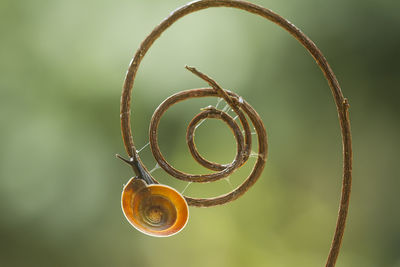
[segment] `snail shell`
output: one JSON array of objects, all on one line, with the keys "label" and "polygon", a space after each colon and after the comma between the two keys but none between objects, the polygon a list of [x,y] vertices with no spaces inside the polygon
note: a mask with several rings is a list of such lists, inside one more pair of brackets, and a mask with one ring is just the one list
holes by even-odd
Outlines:
[{"label": "snail shell", "polygon": [[142,179],[132,178],[124,188],[122,194],[121,206],[125,216],[132,226],[143,233],[151,236],[160,237],[166,237],[176,234],[184,228],[188,220],[188,206],[183,196],[174,189],[165,185],[155,184],[147,185]]}]

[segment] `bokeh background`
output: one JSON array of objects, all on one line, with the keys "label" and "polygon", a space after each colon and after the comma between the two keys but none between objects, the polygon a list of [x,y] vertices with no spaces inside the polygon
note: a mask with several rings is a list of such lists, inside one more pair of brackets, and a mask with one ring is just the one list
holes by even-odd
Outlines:
[{"label": "bokeh background", "polygon": [[[237,92],[259,112],[267,128],[269,139],[269,156],[263,176],[250,191],[237,201],[224,206],[205,209],[191,208],[188,226],[176,236],[159,239],[146,236],[133,229],[124,218],[120,208],[120,194],[123,186],[133,174],[130,168],[114,157],[115,153],[125,154],[120,134],[119,103],[122,85],[128,64],[141,41],[169,13],[186,2],[181,0],[144,1],[44,0],[30,1],[0,0],[0,13],[0,261],[0,266],[206,266],[210,267],[231,266],[324,266],[334,230],[341,185],[341,144],[339,124],[331,92],[320,70],[303,47],[286,32],[272,23],[241,11],[224,8],[210,9],[187,16],[172,27],[154,44],[141,65],[133,93],[133,133],[138,149],[146,144],[149,120],[155,108],[168,96],[181,90],[206,86],[203,82],[183,68],[185,64],[191,65],[215,78],[223,87]],[[300,1],[256,0],[252,2],[274,10],[298,26],[317,44],[329,61],[340,82],[345,96],[349,99],[354,143],[354,179],[350,212],[338,267],[400,267],[399,156],[399,91],[400,3],[395,1],[348,0],[328,1],[310,0]],[[217,104],[215,98],[183,102],[171,109],[162,120],[160,127],[160,146],[169,161],[183,171],[204,172],[190,157],[184,139],[187,124],[200,107]],[[197,129],[196,140],[199,150],[209,159],[225,163],[232,161],[235,151],[234,138],[224,124],[208,120]],[[190,185],[185,193],[194,196],[212,196],[227,192],[242,181],[255,159],[251,159],[248,165],[227,180],[205,185]],[[182,192],[186,184],[170,178],[159,169],[152,175]],[[148,146],[140,154],[148,168],[152,169],[155,164]]]}]

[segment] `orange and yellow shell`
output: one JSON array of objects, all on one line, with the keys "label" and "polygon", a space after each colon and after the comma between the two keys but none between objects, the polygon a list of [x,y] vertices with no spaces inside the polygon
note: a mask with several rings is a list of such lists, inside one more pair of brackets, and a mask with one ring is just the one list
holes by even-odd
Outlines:
[{"label": "orange and yellow shell", "polygon": [[142,179],[132,178],[124,188],[122,194],[122,198],[121,202],[123,213],[132,226],[143,233],[151,236],[160,237],[165,237],[173,235],[177,233],[183,229],[187,223],[189,215],[187,203],[183,196],[174,189],[165,185],[155,184],[147,185]]}]

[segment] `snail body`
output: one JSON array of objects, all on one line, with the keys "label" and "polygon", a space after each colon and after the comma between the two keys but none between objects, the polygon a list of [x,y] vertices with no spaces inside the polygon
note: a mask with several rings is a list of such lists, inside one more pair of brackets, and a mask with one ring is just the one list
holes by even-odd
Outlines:
[{"label": "snail body", "polygon": [[134,177],[128,183],[123,189],[121,203],[123,212],[126,218],[130,223],[134,227],[141,232],[151,236],[161,237],[165,237],[173,235],[177,233],[183,229],[187,223],[189,215],[188,206],[183,196],[174,189],[166,185],[154,184],[147,185],[144,180]]}]

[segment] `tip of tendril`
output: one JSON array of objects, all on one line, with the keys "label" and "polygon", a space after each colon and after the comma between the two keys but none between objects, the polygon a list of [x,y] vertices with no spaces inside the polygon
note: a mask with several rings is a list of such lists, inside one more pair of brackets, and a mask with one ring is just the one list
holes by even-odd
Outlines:
[{"label": "tip of tendril", "polygon": [[185,64],[185,68],[191,71],[195,69],[196,68],[186,65]]}]

